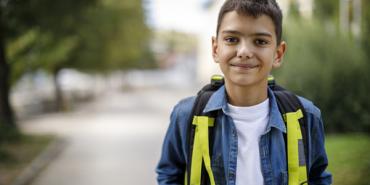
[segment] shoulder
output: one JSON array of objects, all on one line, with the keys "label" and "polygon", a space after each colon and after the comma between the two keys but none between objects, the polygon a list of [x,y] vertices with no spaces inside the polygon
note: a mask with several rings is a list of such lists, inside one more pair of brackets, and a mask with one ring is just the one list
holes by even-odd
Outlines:
[{"label": "shoulder", "polygon": [[310,114],[317,118],[320,118],[321,116],[321,112],[319,108],[315,105],[314,104],[313,102],[303,97],[299,96],[297,96],[299,99],[301,103],[307,114]]},{"label": "shoulder", "polygon": [[186,113],[190,114],[192,108],[195,101],[196,96],[193,96],[189,97],[182,99],[175,105],[174,110],[175,111],[179,112],[177,113],[186,114]]},{"label": "shoulder", "polygon": [[172,121],[176,120],[176,122],[182,121],[186,121],[189,117],[191,113],[193,105],[195,101],[196,96],[190,96],[192,97],[188,97],[181,100],[174,106],[171,116]]},{"label": "shoulder", "polygon": [[[182,145],[185,146],[186,137],[189,124],[190,115],[192,110],[193,104],[195,100],[195,97],[189,97],[181,100],[175,105],[172,111],[170,118],[170,124],[167,132],[174,136],[172,137],[180,139],[179,141],[182,141]],[[185,147],[184,150],[185,152]]]}]

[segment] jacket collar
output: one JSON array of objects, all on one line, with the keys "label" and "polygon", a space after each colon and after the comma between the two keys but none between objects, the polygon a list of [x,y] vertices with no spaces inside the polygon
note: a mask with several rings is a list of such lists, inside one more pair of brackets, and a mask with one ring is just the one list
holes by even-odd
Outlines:
[{"label": "jacket collar", "polygon": [[[270,131],[272,127],[276,128],[285,133],[286,133],[286,127],[281,115],[280,111],[279,111],[275,96],[274,97],[273,91],[269,88],[268,87],[269,106],[270,110],[269,111],[269,121],[267,126],[266,131]],[[202,113],[206,113],[222,109],[222,110],[226,115],[228,111],[227,102],[227,96],[226,91],[224,85],[217,90],[217,91],[213,93],[205,107]]]}]

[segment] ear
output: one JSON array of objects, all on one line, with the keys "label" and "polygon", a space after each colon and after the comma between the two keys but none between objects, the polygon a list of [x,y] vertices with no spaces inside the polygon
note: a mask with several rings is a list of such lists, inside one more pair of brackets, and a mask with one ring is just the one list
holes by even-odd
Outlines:
[{"label": "ear", "polygon": [[281,42],[277,47],[273,63],[273,68],[277,68],[281,66],[283,57],[285,53],[287,45],[285,41],[281,41]]},{"label": "ear", "polygon": [[214,62],[218,63],[219,61],[218,54],[218,50],[217,37],[213,36],[212,39],[212,56],[214,60]]}]

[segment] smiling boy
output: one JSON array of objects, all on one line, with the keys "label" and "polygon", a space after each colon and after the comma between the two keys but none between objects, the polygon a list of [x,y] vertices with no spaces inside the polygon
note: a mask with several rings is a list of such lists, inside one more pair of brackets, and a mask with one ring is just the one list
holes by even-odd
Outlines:
[{"label": "smiling boy", "polygon": [[[286,48],[286,43],[281,40],[282,26],[282,13],[275,0],[226,0],[219,13],[216,36],[212,38],[212,55],[215,61],[219,66],[224,75],[225,84],[212,94],[205,107],[203,112],[217,112],[216,122],[214,126],[213,139],[211,147],[212,155],[211,162],[212,180],[189,184],[204,184],[237,185],[287,185],[289,179],[286,150],[284,135],[287,131],[273,92],[268,85],[268,76],[273,68],[280,67]],[[189,149],[187,145],[187,133],[193,105],[196,97],[190,97],[179,102],[175,107],[171,115],[171,121],[163,144],[162,155],[157,168],[159,185],[176,184],[183,184],[186,177],[186,168],[191,162],[189,156]],[[307,158],[307,181],[302,184],[331,184],[331,175],[325,171],[328,162],[324,146],[324,136],[323,125],[319,109],[306,99],[298,97],[304,109],[308,126],[307,135],[307,140],[309,151]]]},{"label": "smiling boy", "polygon": [[267,99],[267,78],[273,68],[280,67],[282,57],[285,51],[286,45],[284,41],[278,42],[272,19],[266,15],[260,15],[257,17],[244,15],[235,11],[225,13],[222,19],[217,36],[212,38],[213,53],[213,57],[216,63],[218,63],[225,77],[225,86],[228,96],[230,104],[237,106],[251,106],[259,104]]}]

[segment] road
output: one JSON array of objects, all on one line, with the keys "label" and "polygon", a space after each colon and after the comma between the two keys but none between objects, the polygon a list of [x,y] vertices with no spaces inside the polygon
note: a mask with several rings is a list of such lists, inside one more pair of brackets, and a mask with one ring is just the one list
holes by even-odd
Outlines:
[{"label": "road", "polygon": [[69,113],[48,115],[39,117],[23,122],[21,127],[25,132],[41,134],[56,134],[66,139],[66,146],[60,155],[34,180],[32,185],[119,185],[152,185],[156,184],[156,180],[155,167],[160,155],[162,141],[169,122],[169,115],[173,106],[179,99],[193,94],[196,91],[190,91],[147,89],[140,90],[122,93],[112,92],[106,94],[95,101],[81,106],[75,111]]}]

